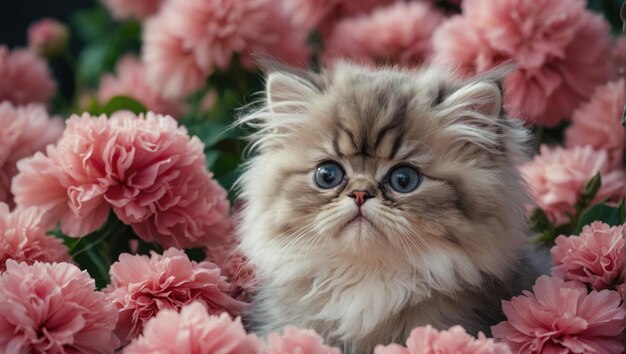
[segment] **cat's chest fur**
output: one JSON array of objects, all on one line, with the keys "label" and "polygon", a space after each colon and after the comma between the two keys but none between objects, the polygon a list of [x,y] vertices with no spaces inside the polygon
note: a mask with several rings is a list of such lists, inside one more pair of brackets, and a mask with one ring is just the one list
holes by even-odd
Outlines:
[{"label": "cat's chest fur", "polygon": [[[389,258],[383,263],[370,259],[364,262],[341,257],[327,258],[305,263],[294,259],[293,263],[286,262],[280,265],[281,276],[267,279],[256,300],[252,320],[261,334],[279,330],[288,325],[314,329],[323,336],[328,343],[342,347],[345,353],[370,353],[375,345],[403,341],[414,327],[427,324],[442,328],[461,323],[471,331],[485,330],[485,323],[475,316],[478,307],[489,313],[489,307],[497,307],[497,298],[492,303],[488,296],[477,296],[468,282],[459,282],[463,256],[457,255],[455,263],[452,257],[434,252],[421,260],[431,265],[420,269],[429,269],[428,273],[421,272],[418,264],[407,265],[404,260]],[[473,282],[482,283],[480,273],[466,272],[462,276]]]}]

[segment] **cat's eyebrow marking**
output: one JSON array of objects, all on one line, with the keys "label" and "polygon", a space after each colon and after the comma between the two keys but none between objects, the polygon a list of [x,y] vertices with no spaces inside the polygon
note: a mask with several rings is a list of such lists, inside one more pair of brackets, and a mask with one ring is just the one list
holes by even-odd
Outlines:
[{"label": "cat's eyebrow marking", "polygon": [[339,140],[339,131],[337,130],[336,129],[334,134],[333,141],[333,148],[336,156],[338,157],[342,157],[344,156],[340,148],[338,138]]},{"label": "cat's eyebrow marking", "polygon": [[404,136],[404,132],[400,131],[394,140],[390,154],[388,158],[389,159],[393,159],[401,147]]},{"label": "cat's eyebrow marking", "polygon": [[356,151],[360,151],[358,144],[356,142],[354,134],[351,131],[345,127],[339,122],[337,122],[337,126],[339,130],[344,132],[349,138],[355,150]]},{"label": "cat's eyebrow marking", "polygon": [[[333,139],[332,144],[334,152],[337,157],[343,157],[344,155],[341,149],[339,142],[340,135],[340,131],[338,128],[339,124],[338,122],[333,131]],[[336,117],[336,112],[335,115]]]},{"label": "cat's eyebrow marking", "polygon": [[415,145],[407,152],[402,155],[399,159],[400,160],[404,160],[408,159],[416,154],[422,150],[422,149],[419,145]]},{"label": "cat's eyebrow marking", "polygon": [[437,88],[437,94],[433,102],[433,106],[436,106],[442,103],[446,97],[446,89],[443,84],[439,84]]},{"label": "cat's eyebrow marking", "polygon": [[405,120],[408,108],[409,98],[405,96],[401,96],[396,103],[396,106],[391,118],[390,122],[383,127],[378,133],[375,142],[374,146],[374,150],[377,150],[380,144],[384,138],[387,133],[396,128],[400,127]]}]

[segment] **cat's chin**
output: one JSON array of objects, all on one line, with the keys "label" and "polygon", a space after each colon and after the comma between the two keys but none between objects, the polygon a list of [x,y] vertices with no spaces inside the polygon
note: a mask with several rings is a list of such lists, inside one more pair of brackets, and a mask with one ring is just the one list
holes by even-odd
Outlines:
[{"label": "cat's chin", "polygon": [[361,214],[358,214],[345,224],[339,236],[350,241],[359,243],[364,242],[378,240],[382,237],[380,230],[371,219]]}]

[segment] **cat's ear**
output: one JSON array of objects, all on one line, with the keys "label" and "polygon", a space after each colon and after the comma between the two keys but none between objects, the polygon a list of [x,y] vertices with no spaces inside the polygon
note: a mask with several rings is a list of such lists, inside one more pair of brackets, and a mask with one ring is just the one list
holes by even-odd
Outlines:
[{"label": "cat's ear", "polygon": [[269,108],[274,112],[284,113],[293,112],[302,108],[302,103],[308,102],[316,95],[323,91],[323,83],[322,76],[310,71],[291,67],[273,59],[265,56],[260,56],[255,59],[257,64],[267,76],[266,83],[266,97]]},{"label": "cat's ear", "polygon": [[461,147],[468,143],[475,145],[486,151],[493,153],[500,153],[505,151],[506,146],[512,146],[513,142],[521,147],[525,144],[527,133],[523,126],[514,120],[509,120],[503,106],[504,101],[503,82],[506,75],[515,67],[508,65],[458,84],[443,95],[438,111],[444,126],[442,133],[453,142],[459,142]]},{"label": "cat's ear", "polygon": [[448,105],[462,105],[466,106],[468,110],[472,111],[493,119],[497,119],[501,116],[503,108],[503,92],[501,82],[489,80],[490,81],[484,81],[472,82],[463,86],[452,93],[445,99],[444,104]]},{"label": "cat's ear", "polygon": [[266,88],[266,95],[269,108],[274,112],[282,113],[291,112],[296,112],[304,108],[304,104],[310,101],[312,98],[321,93],[321,89],[313,82],[306,77],[300,76],[293,73],[281,71],[277,71],[269,74],[267,79]]},{"label": "cat's ear", "polygon": [[506,76],[512,72],[516,67],[514,64],[507,62],[491,70],[462,83],[447,94],[443,100],[443,105],[449,107],[458,107],[478,114],[494,120],[505,116],[503,107],[504,97],[503,83]]}]

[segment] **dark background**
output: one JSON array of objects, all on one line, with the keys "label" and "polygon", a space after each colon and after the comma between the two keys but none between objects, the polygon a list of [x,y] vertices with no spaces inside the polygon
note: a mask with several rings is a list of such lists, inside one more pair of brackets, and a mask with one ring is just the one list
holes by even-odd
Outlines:
[{"label": "dark background", "polygon": [[10,47],[20,46],[21,47],[26,45],[26,34],[28,26],[32,23],[44,17],[51,17],[63,22],[69,22],[70,17],[73,12],[78,9],[92,7],[96,1],[84,0],[20,0],[16,1],[10,0],[0,0],[0,44],[4,44]]}]

